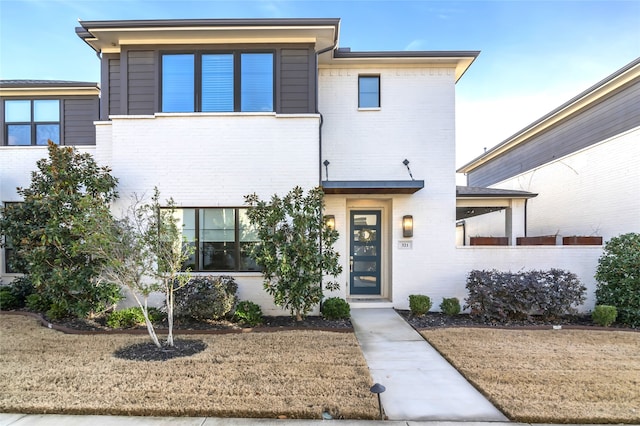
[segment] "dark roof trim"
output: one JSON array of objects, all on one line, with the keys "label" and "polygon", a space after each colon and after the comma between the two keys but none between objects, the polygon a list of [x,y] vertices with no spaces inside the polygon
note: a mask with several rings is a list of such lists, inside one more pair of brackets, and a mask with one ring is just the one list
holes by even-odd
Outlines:
[{"label": "dark roof trim", "polygon": [[[339,26],[340,18],[258,18],[256,19],[173,19],[151,20],[119,20],[97,21],[78,21],[84,30],[97,29],[134,28],[188,27],[225,27],[248,26],[325,26],[329,25],[334,26]],[[76,32],[82,37],[82,32],[81,28],[76,28]]]},{"label": "dark roof trim", "polygon": [[476,168],[475,163],[492,154],[518,137],[533,128],[546,121],[576,102],[585,97],[607,83],[612,81],[625,73],[640,64],[640,56],[631,62],[605,78],[590,87],[553,110],[530,124],[509,137],[477,157],[457,169],[457,173],[465,173]]},{"label": "dark roof trim", "polygon": [[338,49],[334,51],[334,58],[338,59],[357,58],[450,58],[471,57],[476,58],[480,53],[480,51],[367,51],[363,51],[353,52],[348,49]]},{"label": "dark roof trim", "polygon": [[322,188],[326,194],[413,194],[424,187],[424,180],[397,181],[393,181],[322,181]]},{"label": "dark roof trim", "polygon": [[456,196],[460,198],[533,198],[539,194],[525,191],[514,190],[510,190],[494,188],[460,186],[456,186]]},{"label": "dark roof trim", "polygon": [[74,81],[52,80],[0,80],[0,87],[5,88],[37,88],[48,87],[46,88],[55,87],[94,87],[98,88],[99,84],[95,82],[82,82]]}]

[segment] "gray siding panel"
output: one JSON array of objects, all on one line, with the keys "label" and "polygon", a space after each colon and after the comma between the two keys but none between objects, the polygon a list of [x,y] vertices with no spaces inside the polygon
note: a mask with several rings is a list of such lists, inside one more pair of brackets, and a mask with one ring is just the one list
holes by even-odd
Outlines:
[{"label": "gray siding panel", "polygon": [[120,108],[121,100],[121,86],[122,88],[120,67],[121,63],[120,58],[116,59],[110,59],[108,64],[109,86],[108,91],[109,95],[108,112],[109,115],[117,115],[121,114]]},{"label": "gray siding panel", "polygon": [[636,80],[619,89],[598,103],[582,111],[578,114],[556,125],[503,155],[485,164],[468,174],[468,186],[489,186],[522,173],[631,129],[640,125],[640,80]]},{"label": "gray siding panel", "polygon": [[155,91],[157,90],[156,77],[157,66],[156,61],[156,56],[154,51],[129,51],[127,59],[128,71],[127,85],[128,114],[134,115],[138,114],[143,115],[149,115],[156,113],[156,96]]},{"label": "gray siding panel", "polygon": [[93,123],[99,119],[99,99],[96,97],[88,99],[65,99],[63,108],[64,114],[63,122],[64,140],[64,145],[95,145],[96,139],[95,127]]},{"label": "gray siding panel", "polygon": [[282,49],[280,60],[280,73],[279,77],[280,85],[280,113],[304,113],[315,112],[315,81],[309,77],[314,66],[314,53],[309,49]]}]

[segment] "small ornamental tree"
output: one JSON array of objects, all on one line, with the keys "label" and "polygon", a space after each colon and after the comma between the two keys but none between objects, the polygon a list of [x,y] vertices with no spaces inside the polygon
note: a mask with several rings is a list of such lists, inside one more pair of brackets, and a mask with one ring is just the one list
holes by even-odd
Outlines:
[{"label": "small ornamental tree", "polygon": [[606,242],[603,255],[600,257],[596,271],[595,277],[597,281],[596,294],[596,305],[612,305],[617,309],[619,322],[634,326],[640,326],[640,233],[628,233],[612,238]]},{"label": "small ornamental tree", "polygon": [[105,261],[100,276],[103,281],[115,283],[128,288],[142,311],[146,326],[153,343],[158,347],[162,346],[155,331],[149,313],[148,298],[152,292],[160,292],[164,294],[167,311],[168,329],[167,346],[173,346],[174,291],[187,283],[190,278],[189,271],[181,272],[182,266],[193,251],[188,244],[184,244],[176,215],[175,204],[172,199],[167,201],[167,207],[161,208],[159,191],[155,188],[151,203],[143,203],[138,197],[134,197],[134,201],[124,218],[103,224],[95,223],[94,254]]},{"label": "small ornamental tree", "polygon": [[117,197],[116,187],[117,179],[111,176],[109,168],[98,166],[90,154],[81,153],[70,147],[59,147],[49,140],[47,157],[36,162],[37,170],[32,173],[30,187],[16,189],[23,199],[21,203],[12,204],[3,209],[0,219],[0,231],[11,243],[15,251],[13,268],[25,272],[34,284],[38,305],[42,307],[50,318],[60,318],[68,316],[83,317],[110,307],[121,298],[120,289],[111,283],[101,283],[96,280],[103,261],[94,257],[87,243],[90,223],[112,220],[108,205]]},{"label": "small ornamental tree", "polygon": [[[300,187],[296,187],[283,197],[274,194],[269,202],[260,200],[256,193],[245,197],[246,204],[252,207],[246,213],[251,224],[256,227],[260,242],[254,246],[252,253],[256,263],[262,267],[265,289],[274,299],[275,304],[287,310],[299,321],[316,305],[323,299],[323,281],[325,276],[335,277],[343,271],[339,263],[339,254],[332,248],[339,234],[325,225],[323,218],[324,194],[320,188],[311,189],[306,196]],[[327,281],[324,286],[328,290],[338,290],[339,284],[335,281]]]}]

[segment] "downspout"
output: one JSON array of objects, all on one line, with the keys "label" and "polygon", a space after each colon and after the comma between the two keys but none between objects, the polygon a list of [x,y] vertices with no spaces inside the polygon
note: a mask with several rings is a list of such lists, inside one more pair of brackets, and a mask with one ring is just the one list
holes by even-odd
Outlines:
[{"label": "downspout", "polygon": [[[329,51],[335,49],[337,45],[338,29],[336,28],[333,45],[325,49],[315,52],[316,57],[315,78],[315,113],[320,114],[320,121],[318,131],[318,150],[319,154],[318,167],[318,187],[322,187],[322,135],[323,117],[319,110],[319,56],[324,53]],[[321,274],[319,286],[322,291],[323,288],[323,279]],[[322,238],[321,236],[319,244],[320,253],[322,253]],[[324,226],[324,219],[322,214],[321,219],[323,222],[320,226]],[[323,309],[321,305],[319,309]]]},{"label": "downspout", "polygon": [[324,53],[333,50],[337,47],[338,39],[338,28],[336,30],[334,38],[333,45],[326,48],[317,52],[316,53],[316,67],[315,90],[315,113],[320,114],[320,122],[318,130],[319,134],[319,143],[318,147],[319,153],[319,158],[318,167],[319,177],[318,186],[321,186],[322,182],[322,138],[323,116],[319,111],[319,56]]},{"label": "downspout", "polygon": [[524,237],[527,237],[527,209],[528,199],[525,198],[524,207]]}]

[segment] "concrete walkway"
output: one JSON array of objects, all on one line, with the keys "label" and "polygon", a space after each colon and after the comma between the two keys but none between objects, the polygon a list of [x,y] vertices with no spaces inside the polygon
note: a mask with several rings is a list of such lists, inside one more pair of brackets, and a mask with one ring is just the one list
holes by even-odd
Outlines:
[{"label": "concrete walkway", "polygon": [[486,399],[404,320],[392,309],[356,309],[351,309],[351,318],[358,340],[374,381],[386,387],[386,391],[380,395],[383,408],[389,420],[489,422],[508,422],[507,418]]}]

